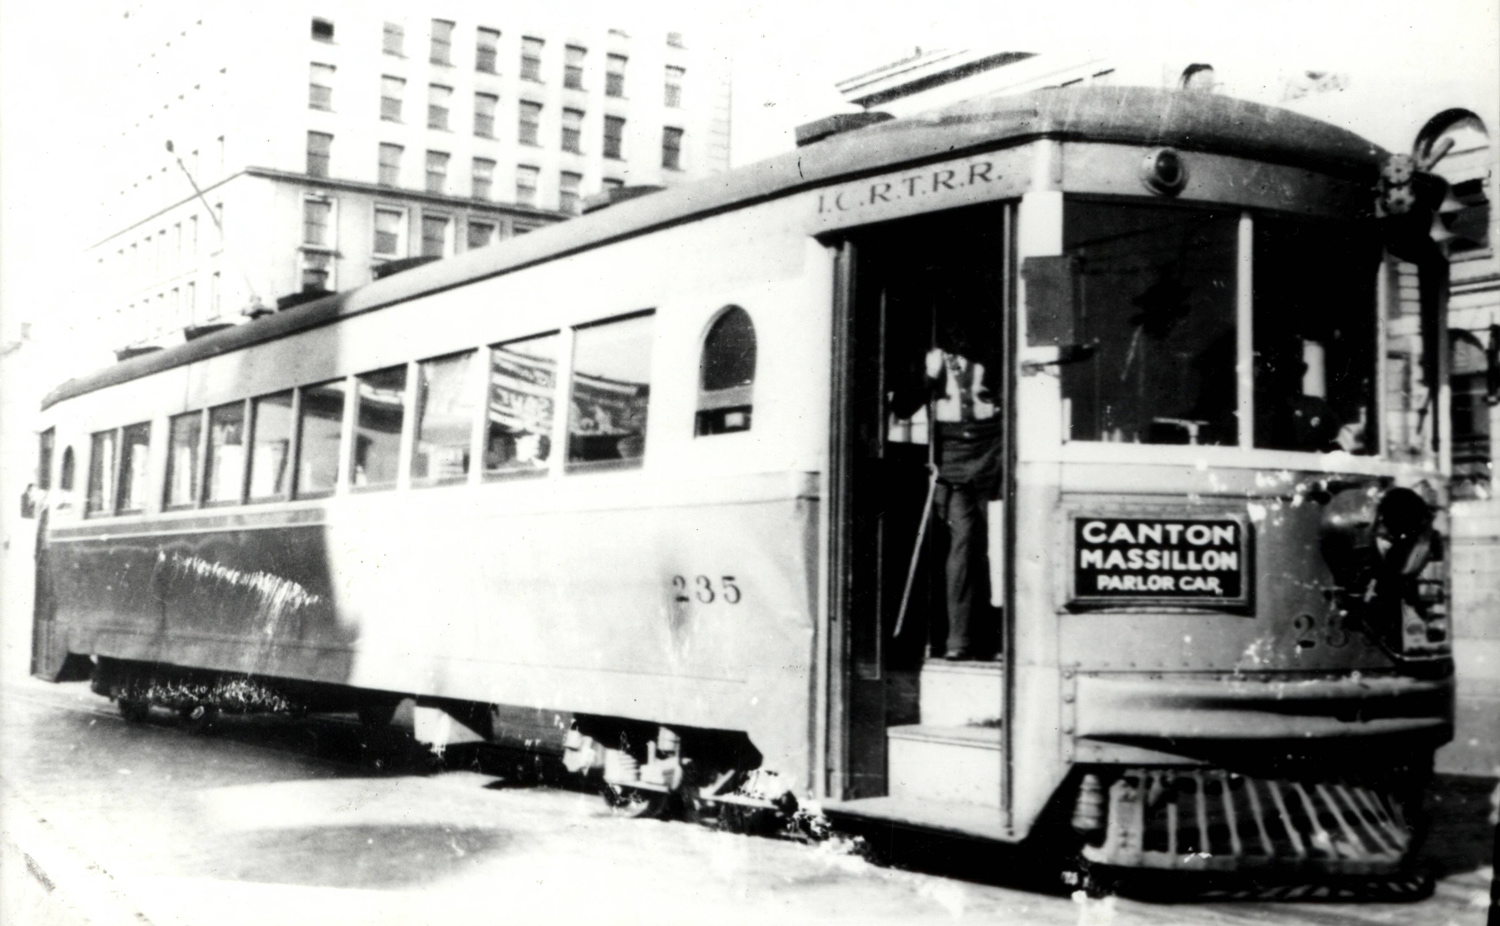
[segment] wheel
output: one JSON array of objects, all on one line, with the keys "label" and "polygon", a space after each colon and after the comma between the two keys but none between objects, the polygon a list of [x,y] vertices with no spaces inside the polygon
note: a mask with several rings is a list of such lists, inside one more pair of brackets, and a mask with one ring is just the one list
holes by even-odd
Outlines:
[{"label": "wheel", "polygon": [[614,816],[639,819],[665,819],[671,809],[673,794],[619,786],[606,782],[601,787],[601,795]]},{"label": "wheel", "polygon": [[123,719],[128,723],[140,723],[148,718],[150,711],[150,702],[144,699],[120,697],[117,701],[117,707]]},{"label": "wheel", "polygon": [[216,719],[218,712],[216,708],[206,704],[199,703],[179,709],[179,715],[182,719],[184,729],[193,734],[201,734],[207,731]]}]

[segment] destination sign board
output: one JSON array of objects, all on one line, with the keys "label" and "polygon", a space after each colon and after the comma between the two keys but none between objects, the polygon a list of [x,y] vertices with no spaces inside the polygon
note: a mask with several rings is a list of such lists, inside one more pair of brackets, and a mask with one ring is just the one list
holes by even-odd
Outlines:
[{"label": "destination sign board", "polygon": [[1072,543],[1074,601],[1080,603],[1119,604],[1186,603],[1247,604],[1250,579],[1246,524],[1235,518],[1157,518],[1078,515],[1074,515]]}]

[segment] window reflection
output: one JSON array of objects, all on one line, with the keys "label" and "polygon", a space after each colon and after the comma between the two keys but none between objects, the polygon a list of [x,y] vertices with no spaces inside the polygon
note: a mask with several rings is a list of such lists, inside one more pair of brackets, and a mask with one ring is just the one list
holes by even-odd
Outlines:
[{"label": "window reflection", "polygon": [[1238,214],[1204,210],[1069,200],[1065,207],[1065,249],[1077,267],[1075,333],[1078,344],[1097,347],[1091,358],[1059,367],[1070,439],[1163,444],[1237,444],[1236,289]]},{"label": "window reflection", "polygon": [[292,429],[292,391],[287,391],[254,399],[252,405],[253,444],[250,465],[249,496],[251,501],[284,498],[287,492],[288,459]]},{"label": "window reflection", "polygon": [[122,429],[120,473],[118,483],[118,511],[139,511],[144,509],[147,493],[150,423],[140,423]]},{"label": "window reflection", "polygon": [[462,480],[469,473],[470,439],[478,398],[470,387],[472,365],[476,352],[469,352],[421,362],[418,366],[419,377],[416,407],[415,444],[412,465],[412,480],[433,481]]},{"label": "window reflection", "polygon": [[193,412],[173,417],[170,422],[166,504],[170,507],[181,507],[195,505],[198,497],[199,451],[202,434],[202,412]]},{"label": "window reflection", "polygon": [[395,486],[398,472],[400,443],[404,414],[404,395],[407,368],[403,365],[359,376],[356,381],[357,413],[351,476],[352,485],[357,488],[390,488]]},{"label": "window reflection", "polygon": [[337,482],[339,446],[345,399],[345,384],[341,379],[327,383],[305,387],[301,391],[299,422],[299,461],[295,493],[299,497],[312,497],[332,493]]},{"label": "window reflection", "polygon": [[114,472],[115,466],[116,432],[114,430],[92,434],[88,491],[86,510],[90,514],[110,512],[114,511]]},{"label": "window reflection", "polygon": [[650,390],[649,379],[651,352],[651,316],[647,314],[598,324],[576,330],[569,414],[568,464],[639,461],[644,451]]},{"label": "window reflection", "polygon": [[485,472],[489,474],[539,472],[545,470],[549,459],[557,386],[557,333],[493,346],[490,352],[490,360],[485,447]]},{"label": "window reflection", "polygon": [[239,502],[241,495],[245,460],[244,445],[244,403],[235,403],[209,410],[209,437],[205,479],[205,502]]}]

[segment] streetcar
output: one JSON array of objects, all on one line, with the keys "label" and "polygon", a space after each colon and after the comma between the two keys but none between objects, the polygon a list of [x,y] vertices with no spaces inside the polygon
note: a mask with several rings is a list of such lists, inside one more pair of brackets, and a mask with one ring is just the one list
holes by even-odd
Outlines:
[{"label": "streetcar", "polygon": [[[848,826],[887,825],[1005,843],[1043,842],[1088,865],[1127,869],[1388,874],[1411,862],[1433,751],[1451,736],[1454,691],[1447,597],[1440,272],[1424,261],[1420,296],[1395,287],[1386,256],[1421,250],[1412,229],[1429,175],[1343,129],[1289,112],[1202,92],[1091,86],[975,99],[906,119],[832,118],[795,151],[702,182],[617,201],[571,222],[420,267],[66,382],[45,398],[40,443],[41,514],[32,672],[45,680],[89,679],[125,713],[344,709],[378,725],[408,709],[419,738],[440,745],[467,739],[550,750],[620,803],[647,813],[814,807]],[[928,524],[935,420],[898,400],[951,306],[963,305],[988,353],[1001,474],[986,510],[982,607],[998,627],[992,659],[943,659],[942,532]]]}]

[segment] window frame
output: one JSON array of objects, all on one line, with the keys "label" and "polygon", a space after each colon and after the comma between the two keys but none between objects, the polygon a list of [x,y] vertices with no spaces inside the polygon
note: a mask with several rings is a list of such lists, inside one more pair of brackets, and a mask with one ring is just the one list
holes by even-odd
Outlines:
[{"label": "window frame", "polygon": [[[202,470],[203,474],[200,491],[203,508],[244,505],[248,491],[249,459],[248,453],[250,429],[248,399],[241,400],[219,404],[206,409]],[[242,453],[237,480],[232,484],[235,488],[235,495],[231,498],[211,498],[211,481],[214,475],[212,453],[215,445],[213,437],[214,413],[238,407],[240,413],[241,443]]]},{"label": "window frame", "polygon": [[453,62],[452,48],[453,44],[453,36],[456,26],[456,22],[433,18],[430,27],[430,38],[429,63],[442,66],[452,66]]},{"label": "window frame", "polygon": [[[164,511],[192,510],[200,507],[203,493],[203,473],[206,441],[207,437],[206,408],[169,416],[167,422],[167,456],[163,480],[162,506]],[[175,473],[173,451],[177,444],[174,438],[176,422],[188,420],[195,417],[198,422],[198,429],[194,446],[192,463],[193,471],[190,477],[190,500],[173,502],[172,484]]]},{"label": "window frame", "polygon": [[574,446],[571,425],[571,410],[575,404],[576,392],[581,379],[576,361],[581,333],[641,319],[654,319],[656,311],[655,307],[612,316],[574,325],[569,328],[570,336],[567,340],[566,379],[561,376],[561,362],[559,380],[566,384],[566,404],[561,406],[566,412],[560,425],[555,421],[554,426],[562,432],[561,447],[557,457],[563,473],[567,475],[640,468],[644,466],[649,435],[651,386],[650,374],[656,361],[656,327],[653,323],[647,328],[650,353],[646,361],[648,378],[646,382],[645,422],[641,431],[641,447],[639,455],[615,459],[573,460]]},{"label": "window frame", "polygon": [[[500,98],[498,94],[477,91],[474,96],[474,118],[473,133],[475,137],[490,139],[496,139],[496,121],[498,113]],[[488,112],[485,106],[481,105],[481,101],[488,101]]]},{"label": "window frame", "polygon": [[[409,239],[409,222],[410,210],[403,206],[379,203],[373,204],[372,219],[372,256],[380,260],[389,260],[400,259],[410,256]],[[395,251],[387,252],[378,250],[379,235],[383,234],[379,226],[381,212],[398,216]]]},{"label": "window frame", "polygon": [[[562,454],[559,449],[565,446],[567,414],[561,401],[562,389],[570,375],[568,365],[573,343],[572,328],[546,330],[488,344],[483,350],[485,362],[480,370],[485,399],[480,405],[478,466],[474,468],[484,482],[532,478],[544,478],[556,475]],[[511,465],[504,468],[491,469],[488,462],[490,424],[490,398],[494,385],[495,352],[510,345],[523,344],[548,338],[552,339],[553,382],[550,389],[551,404],[545,433],[531,432],[539,437],[545,437],[548,442],[547,456],[540,465]],[[542,387],[538,387],[537,395],[549,391]]]},{"label": "window frame", "polygon": [[[347,378],[345,426],[341,434],[341,478],[351,494],[358,494],[394,491],[404,487],[409,481],[409,452],[404,449],[410,447],[412,422],[411,405],[412,394],[411,383],[414,363],[403,362],[359,373]],[[364,404],[360,391],[363,381],[369,378],[400,370],[402,377],[400,408],[401,420],[394,450],[395,473],[388,482],[356,484],[356,470],[359,464],[357,445],[361,429],[360,418],[361,408]],[[348,436],[346,450],[344,435]]]},{"label": "window frame", "polygon": [[670,126],[664,126],[662,137],[662,169],[680,171],[684,169],[682,165],[685,131],[681,128]]},{"label": "window frame", "polygon": [[[475,71],[479,73],[498,74],[498,61],[500,41],[502,34],[502,30],[481,26],[476,28],[476,40]],[[488,36],[493,40],[487,44],[485,40]],[[488,67],[483,66],[488,62]]]},{"label": "window frame", "polygon": [[[485,418],[485,403],[476,400],[480,395],[478,379],[485,366],[479,362],[481,348],[466,348],[414,361],[408,373],[408,416],[410,420],[410,439],[405,448],[405,463],[408,473],[408,483],[413,489],[470,483],[475,476],[476,440],[479,419]],[[465,372],[459,387],[461,395],[468,397],[472,407],[466,410],[468,427],[464,448],[466,455],[464,474],[457,476],[417,476],[416,463],[425,411],[425,400],[428,394],[426,372],[428,365],[456,358],[469,358],[470,366]]]},{"label": "window frame", "polygon": [[[292,458],[292,475],[288,487],[291,500],[298,501],[333,497],[342,492],[347,485],[345,459],[348,455],[352,378],[347,375],[297,386],[295,390],[294,404],[296,415],[293,420],[293,447],[296,453]],[[338,430],[339,434],[333,469],[333,484],[325,489],[308,490],[303,485],[302,463],[307,444],[305,437],[305,391],[335,385],[340,385],[342,404]]]},{"label": "window frame", "polygon": [[[336,66],[319,62],[310,62],[309,91],[308,109],[333,112],[332,98],[333,86],[332,81],[336,72]],[[320,76],[327,79],[328,83],[319,83]]]},{"label": "window frame", "polygon": [[540,148],[540,130],[544,103],[529,100],[521,100],[518,104],[518,123],[517,144]]},{"label": "window frame", "polygon": [[[439,195],[447,195],[447,184],[449,173],[448,169],[451,161],[451,153],[431,149],[426,152],[424,176],[426,180],[424,189],[428,193]],[[442,169],[434,170],[435,165]]]},{"label": "window frame", "polygon": [[[758,336],[751,313],[740,304],[732,303],[723,306],[711,316],[700,339],[699,360],[694,421],[694,438],[717,436],[744,432],[752,429],[754,422],[754,392],[758,363]],[[708,371],[710,341],[721,324],[736,313],[743,316],[749,332],[749,377],[746,381],[710,390],[705,382]],[[726,424],[729,413],[743,411],[743,421],[734,427]]]},{"label": "window frame", "polygon": [[559,211],[566,212],[572,214],[578,214],[582,203],[582,187],[583,175],[580,171],[559,171]]},{"label": "window frame", "polygon": [[[602,139],[602,154],[604,158],[612,160],[624,160],[623,148],[626,120],[624,116],[606,115],[604,119]],[[618,130],[612,133],[612,129]]]},{"label": "window frame", "polygon": [[[377,186],[396,188],[400,187],[401,162],[404,156],[405,146],[387,142],[379,142],[377,152]],[[389,153],[394,153],[394,163],[387,164],[385,157]],[[386,182],[387,171],[391,172],[391,182]]]},{"label": "window frame", "polygon": [[[331,176],[331,149],[335,136],[331,133],[308,130],[307,135],[307,173],[309,177],[326,179]],[[326,139],[320,146],[317,142],[322,139]]]},{"label": "window frame", "polygon": [[[257,504],[291,500],[297,459],[299,431],[300,390],[293,388],[247,397],[247,414],[245,443],[247,447],[243,496],[245,504]],[[259,442],[262,422],[258,413],[261,401],[284,394],[290,396],[287,435],[287,451],[282,463],[284,470],[284,488],[280,492],[264,496],[253,495],[256,449]]]},{"label": "window frame", "polygon": [[563,85],[565,89],[578,90],[585,90],[583,78],[587,53],[587,47],[567,43],[564,48],[564,74]]},{"label": "window frame", "polygon": [[[382,43],[382,54],[405,58],[404,46],[405,32],[404,23],[398,23],[387,20],[383,22]],[[394,35],[395,41],[391,41]]]},{"label": "window frame", "polygon": [[393,75],[381,74],[381,97],[380,120],[404,125],[404,97],[407,81],[404,77]]},{"label": "window frame", "polygon": [[[471,198],[484,201],[493,201],[494,179],[497,163],[494,158],[484,158],[475,156],[471,160]],[[482,165],[487,165],[481,170]]]},{"label": "window frame", "polygon": [[[451,257],[454,252],[454,216],[447,212],[431,212],[424,210],[421,215],[422,244],[418,256],[444,258]],[[427,243],[429,239],[427,233],[429,220],[441,222],[444,229],[441,254],[429,254],[427,250]]]},{"label": "window frame", "polygon": [[[517,204],[535,207],[538,197],[540,174],[540,168],[532,165],[518,164],[516,168],[516,195],[515,200]],[[522,177],[528,177],[533,182],[528,186],[522,184]],[[529,195],[522,196],[522,190],[529,189]]]},{"label": "window frame", "polygon": [[665,68],[664,87],[664,107],[670,109],[679,109],[684,107],[682,97],[685,80],[686,68],[679,65],[667,64]]},{"label": "window frame", "polygon": [[541,83],[543,79],[541,74],[545,44],[545,39],[533,36],[521,36],[520,80]]},{"label": "window frame", "polygon": [[625,99],[625,79],[629,56],[612,52],[606,55],[605,96],[611,98]]},{"label": "window frame", "polygon": [[562,111],[562,119],[560,141],[561,151],[582,154],[581,143],[583,132],[583,125],[586,115],[584,110],[575,108],[565,107]]},{"label": "window frame", "polygon": [[453,88],[444,84],[430,83],[428,96],[427,119],[427,126],[428,130],[451,131],[451,120]]}]

